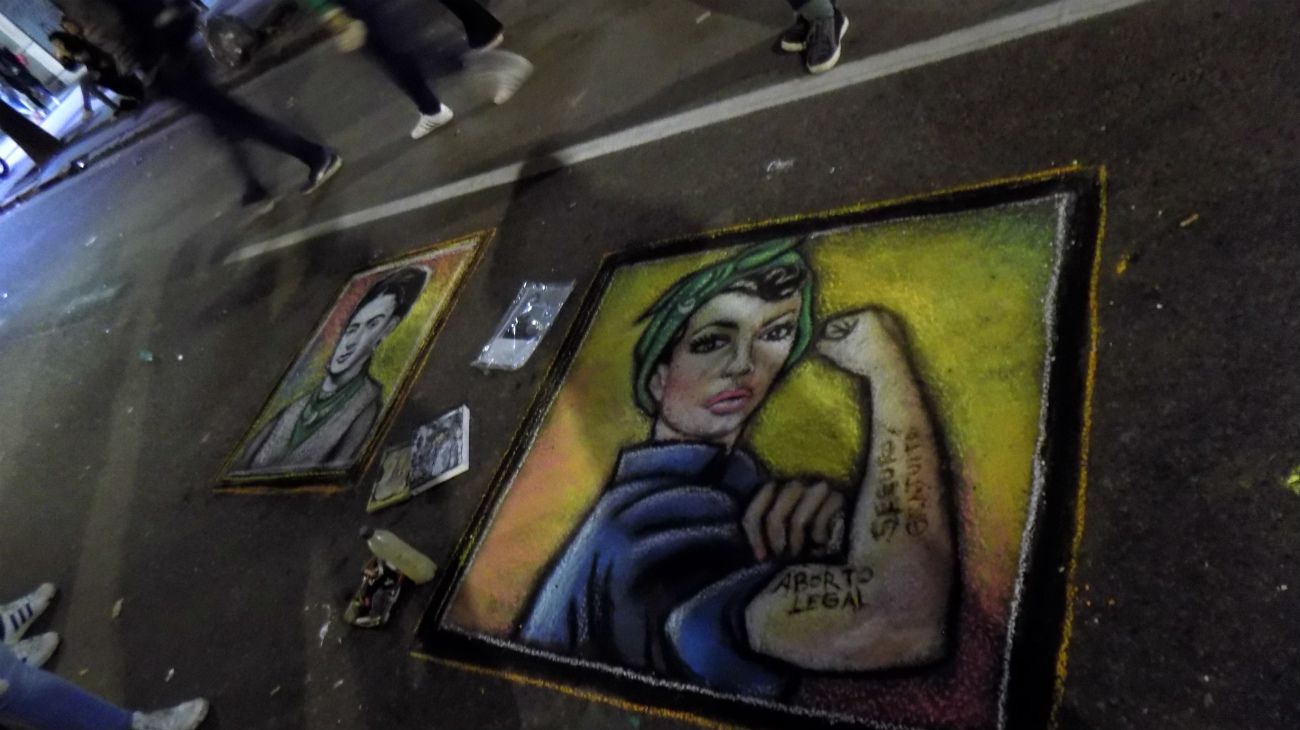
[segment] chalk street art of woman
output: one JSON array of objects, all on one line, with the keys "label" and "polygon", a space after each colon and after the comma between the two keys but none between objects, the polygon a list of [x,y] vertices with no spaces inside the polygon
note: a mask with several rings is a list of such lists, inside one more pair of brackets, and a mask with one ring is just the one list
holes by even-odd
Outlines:
[{"label": "chalk street art of woman", "polygon": [[[944,657],[950,648],[946,628],[956,575],[952,516],[935,427],[910,362],[900,324],[892,314],[875,307],[834,315],[814,332],[812,305],[814,274],[799,249],[800,240],[784,239],[757,246],[677,281],[641,319],[648,322],[634,349],[633,395],[637,406],[654,422],[647,442],[624,449],[601,497],[537,587],[518,628],[521,642],[556,653],[758,698],[781,699],[812,672],[857,672],[924,665]],[[856,490],[843,490],[819,478],[785,479],[771,474],[739,443],[749,421],[810,347],[835,366],[866,381],[862,405],[872,416],[862,454],[866,472]]]}]

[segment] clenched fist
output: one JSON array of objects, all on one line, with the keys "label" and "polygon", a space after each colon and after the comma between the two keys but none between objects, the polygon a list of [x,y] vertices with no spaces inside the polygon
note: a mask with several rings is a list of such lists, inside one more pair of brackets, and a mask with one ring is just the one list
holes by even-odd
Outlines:
[{"label": "clenched fist", "polygon": [[783,483],[769,482],[758,493],[747,509],[743,518],[743,527],[756,558],[761,561],[771,558],[800,558],[807,554],[820,556],[838,550],[843,538],[845,497],[822,480],[810,486],[799,480]]}]

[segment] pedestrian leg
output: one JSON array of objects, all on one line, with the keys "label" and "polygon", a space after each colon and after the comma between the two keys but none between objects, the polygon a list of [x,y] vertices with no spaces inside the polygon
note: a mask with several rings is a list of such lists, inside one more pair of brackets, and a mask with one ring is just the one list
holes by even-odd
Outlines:
[{"label": "pedestrian leg", "polygon": [[456,16],[464,26],[470,48],[474,50],[487,50],[501,43],[503,25],[495,16],[476,0],[439,0],[442,4]]},{"label": "pedestrian leg", "polygon": [[[159,75],[156,84],[159,92],[178,101],[192,110],[208,118],[225,135],[232,139],[251,138],[302,161],[310,170],[308,182],[303,189],[304,193],[312,192],[336,172],[341,163],[337,154],[325,146],[309,140],[278,122],[263,116],[233,99],[215,86],[204,73],[191,65],[165,69]],[[244,167],[244,173],[252,168]]]},{"label": "pedestrian leg", "polygon": [[211,119],[232,138],[251,138],[298,159],[310,167],[319,164],[329,152],[325,147],[309,140],[279,123],[261,115],[233,99],[213,85],[206,75],[196,70],[188,69],[175,74],[164,72],[157,77],[159,91],[185,105],[193,111]]},{"label": "pedestrian leg", "polygon": [[380,19],[374,11],[370,3],[345,0],[341,4],[353,17],[364,22],[368,29],[366,50],[385,72],[397,87],[403,91],[415,104],[421,115],[410,134],[412,138],[419,139],[451,121],[454,115],[451,109],[440,101],[427,82],[419,66],[413,58],[397,50],[390,41]]},{"label": "pedestrian leg", "polygon": [[818,19],[825,19],[833,17],[835,9],[832,0],[789,0],[790,4],[795,12],[808,21],[812,21]]},{"label": "pedestrian leg", "polygon": [[29,666],[16,656],[8,646],[0,645],[0,721],[43,730],[129,730],[132,722],[132,714],[105,701],[48,672]]},{"label": "pedestrian leg", "polygon": [[92,93],[91,89],[94,85],[84,76],[79,83],[79,90],[82,98],[83,112],[86,115],[90,115],[92,111],[91,100]]},{"label": "pedestrian leg", "polygon": [[87,113],[92,112],[90,101],[91,96],[98,99],[106,106],[115,112],[119,110],[118,105],[109,98],[100,88],[96,82],[87,77],[81,80],[80,85],[80,89],[83,100],[83,107]]},{"label": "pedestrian leg", "polygon": [[210,122],[213,132],[227,147],[232,165],[236,169],[243,181],[244,189],[241,198],[241,204],[258,208],[257,214],[274,206],[274,200],[269,190],[261,180],[256,171],[243,141],[222,128],[214,122]]},{"label": "pedestrian leg", "polygon": [[346,0],[341,4],[351,16],[365,23],[368,33],[365,49],[384,71],[398,88],[402,90],[415,104],[420,113],[426,115],[437,114],[443,105],[428,84],[419,66],[413,58],[395,48],[390,41],[382,25],[382,19],[374,12],[372,3]]},{"label": "pedestrian leg", "polygon": [[437,114],[442,107],[441,102],[426,81],[422,72],[414,59],[392,47],[375,28],[373,24],[367,23],[370,30],[366,50],[378,63],[398,88],[402,90],[415,104],[420,113],[427,115]]}]

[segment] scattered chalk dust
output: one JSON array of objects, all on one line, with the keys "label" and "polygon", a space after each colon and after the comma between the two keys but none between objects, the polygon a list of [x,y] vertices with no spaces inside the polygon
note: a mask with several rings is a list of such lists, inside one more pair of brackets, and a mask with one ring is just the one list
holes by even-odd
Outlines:
[{"label": "scattered chalk dust", "polygon": [[1283,481],[1283,486],[1300,498],[1300,466],[1295,466]]}]

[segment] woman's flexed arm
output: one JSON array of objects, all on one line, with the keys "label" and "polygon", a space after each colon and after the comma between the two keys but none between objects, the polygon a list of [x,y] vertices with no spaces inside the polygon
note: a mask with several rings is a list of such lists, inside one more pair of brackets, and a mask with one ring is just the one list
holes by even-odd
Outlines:
[{"label": "woman's flexed arm", "polygon": [[906,352],[902,330],[892,315],[877,308],[842,315],[828,322],[816,349],[840,368],[868,379],[871,421],[866,444],[867,466],[847,528],[847,544],[842,561],[796,564],[782,570],[747,607],[745,624],[751,649],[807,669],[857,671],[914,665],[936,660],[946,652],[946,622],[956,574],[951,499],[944,477],[934,424]]}]

